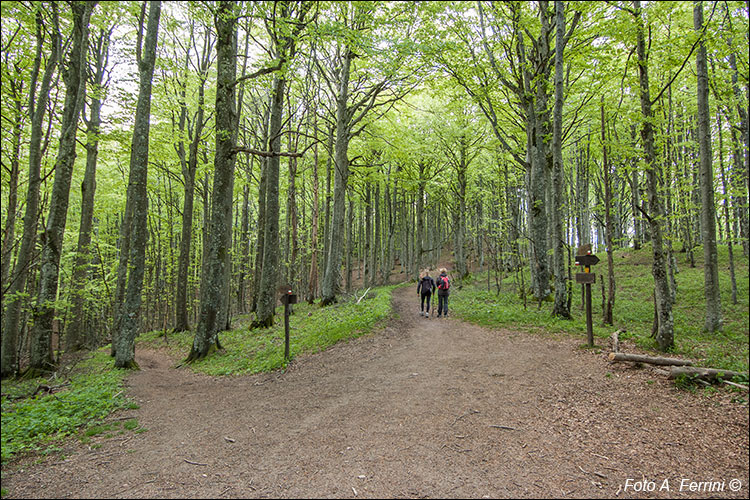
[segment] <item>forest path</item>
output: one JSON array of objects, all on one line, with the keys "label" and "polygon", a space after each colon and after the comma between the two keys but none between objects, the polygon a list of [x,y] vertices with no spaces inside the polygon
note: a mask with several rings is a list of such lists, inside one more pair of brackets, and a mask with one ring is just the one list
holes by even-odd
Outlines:
[{"label": "forest path", "polygon": [[[584,339],[561,339],[482,328],[453,319],[420,318],[415,285],[394,290],[394,307],[401,317],[380,331],[295,360],[286,372],[237,377],[211,377],[172,367],[176,361],[157,351],[138,351],[136,357],[142,369],[128,377],[128,392],[141,406],[115,417],[134,417],[149,431],[99,439],[100,449],[72,442],[64,460],[56,459],[3,471],[4,497],[94,498],[357,497],[385,498],[604,497],[706,497],[706,493],[679,492],[680,480],[725,481],[725,491],[710,494],[717,497],[748,497],[748,408],[729,402],[729,394],[707,396],[684,393],[646,371],[607,363],[604,354],[578,348]],[[656,481],[656,493],[623,492],[627,479],[640,480]],[[742,490],[732,493],[728,486],[730,479],[742,480]],[[671,489],[658,491],[666,478]]]}]

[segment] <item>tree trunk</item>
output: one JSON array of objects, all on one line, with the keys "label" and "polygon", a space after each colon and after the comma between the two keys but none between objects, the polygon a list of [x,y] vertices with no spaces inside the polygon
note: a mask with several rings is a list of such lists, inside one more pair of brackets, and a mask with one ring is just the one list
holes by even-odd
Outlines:
[{"label": "tree trunk", "polygon": [[2,347],[0,358],[0,375],[4,378],[14,375],[18,370],[17,344],[20,333],[21,310],[23,302],[21,295],[26,290],[27,278],[32,263],[38,222],[40,175],[42,155],[41,144],[44,133],[43,128],[44,115],[47,109],[52,78],[56,70],[60,56],[61,45],[57,4],[52,2],[51,6],[53,21],[51,29],[51,49],[46,64],[37,102],[36,83],[42,60],[43,40],[42,32],[44,25],[41,5],[36,12],[36,30],[37,46],[29,93],[29,114],[31,122],[31,131],[29,147],[29,171],[23,234],[11,283],[6,296],[5,309],[3,316]]},{"label": "tree trunk", "polygon": [[262,270],[260,277],[260,284],[256,314],[256,319],[253,323],[253,327],[268,327],[272,325],[277,298],[276,294],[279,278],[279,190],[280,156],[276,153],[280,153],[282,116],[285,87],[285,79],[278,74],[273,80],[272,100],[269,130],[269,151],[272,155],[267,162],[266,185],[266,199],[264,233],[264,246]]},{"label": "tree trunk", "polygon": [[[731,287],[731,300],[734,305],[738,305],[737,292],[737,287],[734,256],[734,242],[733,233],[730,221],[729,199],[729,195],[725,194],[723,201],[723,210],[724,214],[726,235],[728,250],[729,264]],[[723,140],[721,114],[717,112],[717,129],[719,133],[719,161],[722,184],[722,189],[724,193],[728,193],[729,187],[727,181],[724,164],[723,147]]]},{"label": "tree trunk", "polygon": [[[260,158],[260,177],[258,189],[258,218],[256,234],[257,234],[253,279],[251,312],[256,312],[260,289],[265,243],[264,241],[265,235],[267,185],[267,178],[268,162],[269,158],[264,156]],[[261,141],[262,146],[266,147],[269,141],[269,122],[273,96],[270,92],[268,98],[268,102],[263,120],[263,133]]]},{"label": "tree trunk", "polygon": [[[427,181],[425,178],[425,161],[420,161],[418,165],[419,172],[418,189],[416,200],[416,233],[414,239],[416,259],[416,274],[421,274],[423,267],[424,225],[424,204],[425,186]],[[417,276],[412,276],[412,278],[417,278]]]},{"label": "tree trunk", "polygon": [[656,319],[658,324],[656,338],[659,348],[664,351],[674,346],[674,326],[672,308],[671,292],[668,277],[667,262],[663,247],[663,239],[661,223],[663,216],[663,211],[658,188],[658,165],[654,148],[654,136],[652,124],[653,117],[650,98],[648,72],[648,62],[646,58],[646,46],[640,0],[634,0],[636,22],[637,28],[637,46],[640,80],[640,97],[643,122],[641,130],[641,135],[646,158],[647,172],[647,183],[649,206],[649,221],[651,232],[653,255],[652,273],[654,277],[655,287]]},{"label": "tree trunk", "polygon": [[456,247],[454,251],[456,268],[459,278],[465,278],[468,274],[468,270],[466,252],[466,213],[467,209],[466,204],[467,173],[469,160],[468,159],[468,145],[466,135],[461,137],[460,151],[459,153],[460,157],[457,169],[458,206],[456,232]]},{"label": "tree trunk", "polygon": [[329,250],[322,287],[322,300],[321,305],[328,305],[335,302],[335,297],[339,290],[339,286],[341,262],[341,251],[344,239],[346,191],[350,172],[349,168],[348,149],[350,138],[350,118],[347,104],[349,79],[351,62],[355,55],[348,48],[342,59],[338,95],[336,100],[337,110],[335,150],[335,157],[334,164],[335,168],[334,185],[333,215],[330,229]]},{"label": "tree trunk", "polygon": [[374,248],[373,257],[373,272],[374,284],[381,284],[383,281],[381,272],[381,278],[378,278],[379,270],[382,263],[382,253],[383,249],[381,243],[381,231],[380,194],[380,182],[378,181],[375,186],[374,221],[374,229],[373,244]]},{"label": "tree trunk", "polygon": [[[701,227],[704,251],[704,288],[706,300],[706,313],[704,329],[709,332],[715,332],[721,329],[722,323],[722,317],[718,270],[718,252],[716,238],[716,212],[714,194],[711,138],[709,122],[708,81],[708,75],[706,49],[702,38],[699,43],[696,57],[698,94],[698,128],[700,156]],[[703,12],[702,1],[696,0],[694,4],[694,28],[700,34],[703,28]]]},{"label": "tree trunk", "polygon": [[88,51],[89,20],[96,2],[76,2],[71,4],[73,12],[73,40],[67,68],[63,73],[66,87],[65,102],[62,119],[60,143],[55,168],[55,178],[50,201],[50,210],[45,231],[43,235],[39,283],[39,291],[36,308],[33,314],[33,326],[31,330],[31,346],[29,372],[33,373],[50,371],[54,369],[55,362],[51,345],[59,281],[59,269],[63,248],[63,240],[67,217],[70,189],[76,155],[76,135],[79,117],[85,94]]},{"label": "tree trunk", "polygon": [[[299,278],[299,274],[297,259],[299,251],[299,242],[297,195],[296,191],[297,161],[297,157],[290,157],[288,160],[288,170],[289,176],[287,194],[287,213],[286,217],[289,246],[290,248],[289,252],[288,265],[289,269],[287,279],[290,285],[294,286],[295,293],[298,293],[297,288],[297,282]],[[289,141],[289,151],[294,154],[297,149],[297,140],[293,141],[290,134]]]},{"label": "tree trunk", "polygon": [[217,38],[217,85],[215,109],[216,123],[216,149],[214,163],[214,176],[207,249],[204,255],[199,319],[191,351],[186,360],[188,362],[203,358],[220,346],[218,334],[224,327],[220,322],[227,299],[225,286],[227,259],[231,246],[231,213],[233,201],[234,175],[236,155],[235,149],[237,136],[236,103],[236,29],[237,20],[234,2],[221,1],[215,19]]},{"label": "tree trunk", "polygon": [[324,240],[323,262],[324,274],[329,253],[331,232],[330,224],[331,216],[331,204],[332,196],[331,187],[334,153],[334,131],[336,126],[334,125],[329,128],[328,141],[326,150],[327,154],[326,166],[325,203]]},{"label": "tree trunk", "polygon": [[346,279],[345,284],[347,293],[352,291],[352,275],[353,273],[352,264],[354,249],[354,235],[353,231],[354,215],[354,201],[351,196],[349,196],[348,205],[346,216],[346,262],[345,266],[346,272]]},{"label": "tree trunk", "polygon": [[364,211],[364,228],[365,226],[364,242],[363,263],[365,267],[363,286],[368,287],[372,286],[374,282],[374,273],[372,256],[374,251],[372,241],[372,220],[373,216],[372,203],[372,184],[366,181],[364,188],[365,192]]},{"label": "tree trunk", "polygon": [[198,160],[198,149],[201,141],[204,123],[205,89],[205,83],[207,75],[209,54],[204,52],[200,65],[200,81],[198,97],[198,108],[195,118],[194,126],[187,164],[183,166],[184,192],[180,246],[180,251],[178,259],[178,272],[175,303],[176,314],[174,331],[178,332],[190,330],[190,324],[188,314],[188,279],[193,230],[194,202],[196,173]]},{"label": "tree trunk", "polygon": [[[744,256],[747,257],[749,252],[749,242],[750,236],[748,208],[748,196],[750,192],[750,127],[748,115],[750,114],[747,98],[747,93],[743,94],[739,86],[739,74],[736,61],[736,55],[733,50],[729,56],[729,63],[732,70],[732,84],[738,114],[740,118],[740,136],[744,143],[744,156],[742,147],[735,148],[735,174],[738,186],[744,185],[744,190],[740,189],[741,194],[737,196],[736,204],[740,222],[740,238],[743,249]],[[732,127],[733,140],[736,136],[735,127]],[[735,140],[739,146],[740,140]]]},{"label": "tree trunk", "polygon": [[8,182],[8,202],[5,226],[3,231],[2,248],[0,255],[0,301],[4,304],[5,291],[8,280],[13,251],[15,244],[15,231],[18,196],[18,184],[20,172],[21,142],[25,124],[21,100],[24,82],[19,74],[8,82],[13,102],[11,125],[13,129],[11,143],[11,163]]},{"label": "tree trunk", "polygon": [[[634,250],[639,250],[643,242],[643,220],[639,209],[641,205],[640,178],[639,170],[637,164],[637,159],[634,159],[632,167],[630,180],[632,197],[631,197],[633,221],[633,246]],[[636,141],[636,129],[634,125],[631,130],[631,136],[634,146]]]},{"label": "tree trunk", "polygon": [[86,146],[87,160],[84,180],[81,186],[81,192],[82,204],[78,243],[71,281],[71,321],[67,326],[66,350],[79,350],[87,347],[92,348],[95,344],[92,332],[86,332],[85,325],[84,289],[91,259],[90,254],[91,233],[93,224],[94,204],[96,185],[96,171],[101,118],[100,114],[102,102],[98,92],[104,82],[104,72],[108,58],[110,32],[101,31],[96,44],[95,54],[97,59],[93,68],[93,83],[97,92],[91,101],[90,110],[90,117],[87,124],[87,132],[88,138]]},{"label": "tree trunk", "polygon": [[[546,83],[549,72],[547,66],[549,60],[550,50],[548,37],[551,32],[547,16],[548,2],[544,1],[539,3],[539,18],[541,22],[541,30],[540,37],[534,44],[533,56],[529,56],[528,66],[535,69],[533,76],[528,69],[524,70],[524,86],[526,94],[535,96],[526,103],[528,157],[530,166],[528,180],[528,225],[532,251],[530,266],[532,280],[531,288],[535,298],[539,303],[549,295],[549,283],[547,227],[548,221],[546,209],[547,181],[547,154],[549,137],[549,111],[547,105],[548,99]],[[523,32],[519,31],[519,51],[523,57],[527,57],[523,42]]]},{"label": "tree trunk", "polygon": [[[310,264],[309,283],[307,295],[307,303],[312,304],[318,293],[318,230],[320,210],[319,203],[319,181],[318,168],[319,164],[318,149],[317,143],[314,147],[312,172],[313,178],[312,194],[313,200],[313,204],[311,218],[311,257]],[[315,120],[313,128],[315,134],[317,134],[317,113],[314,113],[313,119]]]},{"label": "tree trunk", "polygon": [[161,5],[161,1],[150,1],[149,6],[148,22],[142,58],[139,62],[140,86],[134,126],[130,164],[130,173],[126,214],[130,213],[129,252],[127,271],[127,285],[123,301],[115,350],[115,366],[119,368],[138,368],[135,358],[135,338],[140,330],[141,298],[144,278],[145,258],[148,235],[147,226],[148,202],[147,189],[151,99]]},{"label": "tree trunk", "polygon": [[608,268],[608,295],[604,307],[602,322],[606,325],[613,325],[613,310],[615,299],[615,289],[613,249],[613,224],[611,212],[612,204],[612,188],[610,175],[611,171],[608,153],[604,107],[602,100],[601,111],[601,124],[603,159],[604,185],[605,227],[605,244],[607,256]]},{"label": "tree trunk", "polygon": [[553,315],[564,318],[571,318],[567,298],[567,288],[564,255],[562,200],[562,195],[564,180],[562,146],[563,78],[563,61],[565,26],[564,2],[560,0],[555,0],[556,26],[555,75],[555,98],[553,124],[553,202],[553,222],[552,243],[554,251],[554,259],[553,272],[555,276],[555,294],[553,310]]}]

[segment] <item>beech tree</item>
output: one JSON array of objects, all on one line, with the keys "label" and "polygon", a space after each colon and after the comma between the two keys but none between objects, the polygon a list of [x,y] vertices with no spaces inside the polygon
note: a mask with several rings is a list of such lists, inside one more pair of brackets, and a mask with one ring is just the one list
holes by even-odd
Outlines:
[{"label": "beech tree", "polygon": [[[120,317],[112,344],[115,360],[115,366],[121,368],[138,368],[135,358],[135,340],[140,328],[141,305],[146,249],[148,234],[147,228],[148,200],[146,191],[148,174],[150,117],[153,77],[161,7],[161,1],[150,0],[148,4],[148,18],[142,53],[139,46],[138,62],[140,82],[131,149],[129,181],[125,223],[131,225],[127,231],[129,244],[127,262],[120,261],[120,266],[126,265],[127,272],[121,269],[120,273],[127,275],[127,283],[120,310]],[[143,32],[143,23],[141,23],[141,35]]]},{"label": "beech tree", "polygon": [[79,117],[85,94],[88,54],[89,20],[97,2],[72,2],[73,20],[72,47],[68,55],[68,60],[63,76],[66,88],[65,101],[61,125],[61,134],[55,169],[55,180],[50,201],[50,210],[42,240],[42,248],[37,305],[33,315],[33,328],[31,334],[30,364],[27,374],[32,376],[42,372],[53,370],[56,362],[52,350],[52,332],[57,298],[60,260],[63,249],[63,238],[66,224],[71,181],[76,155],[76,136]]},{"label": "beech tree", "polygon": [[37,80],[42,67],[42,60],[44,49],[44,39],[43,32],[45,25],[43,4],[36,5],[35,20],[36,49],[29,88],[29,99],[28,110],[31,129],[28,155],[29,171],[22,239],[13,273],[8,290],[3,319],[1,367],[0,372],[4,378],[13,375],[18,369],[18,342],[22,308],[22,294],[25,290],[30,267],[32,263],[37,231],[41,177],[43,127],[44,117],[47,110],[51,84],[58,64],[62,45],[57,4],[50,3],[51,18],[49,27],[50,37],[50,47],[41,83],[37,95]]},{"label": "beech tree", "polygon": [[640,100],[643,119],[641,127],[641,136],[645,155],[648,199],[648,213],[644,212],[650,224],[653,259],[652,270],[655,283],[655,320],[657,325],[656,340],[661,350],[666,350],[674,346],[674,323],[672,311],[672,292],[668,278],[668,263],[664,250],[662,222],[664,211],[658,185],[659,168],[654,147],[653,117],[649,83],[649,65],[647,57],[645,35],[646,28],[643,18],[642,8],[639,0],[634,0],[634,8],[632,12],[636,25],[638,66],[640,79]]},{"label": "beech tree", "polygon": [[718,254],[716,238],[716,208],[714,198],[714,173],[712,165],[712,156],[709,107],[708,65],[705,44],[702,39],[704,30],[703,7],[701,0],[694,0],[694,25],[701,38],[699,42],[696,57],[697,74],[698,128],[700,155],[701,226],[704,251],[704,266],[706,309],[705,329],[710,332],[715,332],[721,329],[722,319],[718,272]]},{"label": "beech tree", "polygon": [[[269,156],[266,165],[266,187],[263,260],[256,314],[257,319],[252,326],[272,326],[277,297],[277,288],[279,284],[279,188],[282,118],[287,78],[283,70],[274,74],[271,96],[268,147]],[[279,32],[272,31],[269,33],[274,43],[274,56],[279,62],[279,67],[284,68],[296,54],[296,38],[305,25],[307,13],[313,5],[305,2],[293,3],[285,2],[280,5],[276,20],[279,27]],[[288,27],[286,23],[292,24],[294,28]]]},{"label": "beech tree", "polygon": [[95,343],[91,333],[86,327],[85,286],[91,260],[90,247],[94,216],[94,204],[96,185],[96,173],[101,127],[101,111],[106,94],[106,81],[110,41],[115,25],[113,21],[108,27],[99,29],[92,44],[89,78],[91,83],[90,102],[88,106],[89,117],[84,119],[87,128],[86,157],[86,166],[84,179],[81,185],[81,193],[82,203],[78,242],[71,280],[71,320],[66,326],[66,350],[78,350],[88,347],[93,347]]}]

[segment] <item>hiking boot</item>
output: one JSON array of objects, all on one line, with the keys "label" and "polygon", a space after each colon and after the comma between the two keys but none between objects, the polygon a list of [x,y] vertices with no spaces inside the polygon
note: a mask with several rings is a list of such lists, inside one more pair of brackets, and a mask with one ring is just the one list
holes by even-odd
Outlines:
[{"label": "hiking boot", "polygon": [[429,318],[429,313],[425,313],[425,317],[428,318]]},{"label": "hiking boot", "polygon": [[420,316],[424,316],[424,312],[422,311],[420,311]]}]

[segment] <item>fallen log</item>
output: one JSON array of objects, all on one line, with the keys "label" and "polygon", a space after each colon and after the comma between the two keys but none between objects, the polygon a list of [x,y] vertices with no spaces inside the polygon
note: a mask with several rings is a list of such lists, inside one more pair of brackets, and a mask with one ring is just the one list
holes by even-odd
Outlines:
[{"label": "fallen log", "polygon": [[724,379],[730,379],[736,376],[739,377],[747,377],[746,373],[737,372],[729,370],[709,368],[690,367],[678,366],[672,366],[670,369],[669,379],[674,379],[682,375],[714,382],[719,378]]},{"label": "fallen log", "polygon": [[674,358],[656,357],[641,355],[623,353],[615,352],[611,352],[609,355],[609,361],[627,361],[644,363],[656,365],[673,365],[682,366],[691,365],[694,363],[689,360],[678,359]]}]

